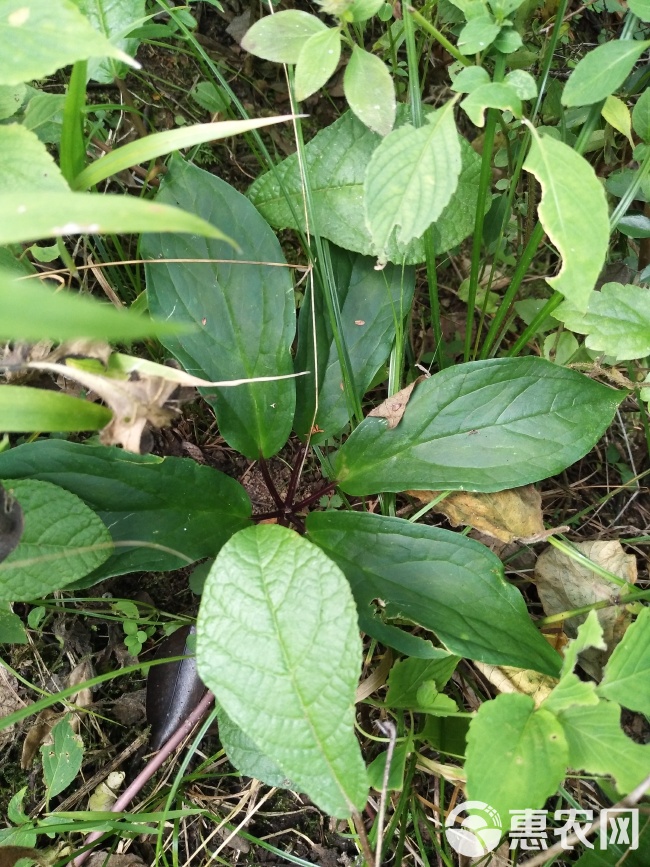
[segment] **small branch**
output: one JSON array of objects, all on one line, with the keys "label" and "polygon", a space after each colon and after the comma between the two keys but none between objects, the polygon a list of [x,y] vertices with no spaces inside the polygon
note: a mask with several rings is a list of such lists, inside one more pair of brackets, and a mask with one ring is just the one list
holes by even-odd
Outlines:
[{"label": "small branch", "polygon": [[265,483],[271,495],[279,510],[278,521],[281,525],[286,526],[287,517],[285,504],[277,490],[269,471],[266,461],[261,455],[258,462]]},{"label": "small branch", "polygon": [[338,484],[336,480],[327,484],[311,495],[293,506],[293,511],[297,512],[318,500],[323,496],[326,495],[335,490]]}]

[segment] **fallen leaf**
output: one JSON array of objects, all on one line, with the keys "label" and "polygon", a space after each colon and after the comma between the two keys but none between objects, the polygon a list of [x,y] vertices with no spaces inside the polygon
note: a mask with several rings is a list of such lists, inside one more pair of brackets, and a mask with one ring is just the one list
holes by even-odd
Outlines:
[{"label": "fallen leaf", "polygon": [[87,867],[145,867],[145,862],[138,856],[134,854],[109,854],[107,851],[101,850],[92,854],[87,862]]},{"label": "fallen leaf", "polygon": [[11,488],[8,492],[0,483],[0,562],[7,558],[19,544],[24,528],[23,512],[19,503],[12,495]]},{"label": "fallen leaf", "polygon": [[536,709],[546,699],[557,684],[557,680],[553,678],[531,670],[527,670],[506,666],[494,666],[474,661],[474,666],[483,673],[486,678],[502,693],[518,693],[533,697]]},{"label": "fallen leaf", "polygon": [[416,385],[426,377],[423,374],[415,379],[412,383],[389,397],[378,406],[368,413],[368,417],[375,417],[387,419],[387,425],[388,429],[394,429],[400,421],[404,413],[412,392]]},{"label": "fallen leaf", "polygon": [[[590,569],[557,549],[550,547],[539,556],[535,569],[535,581],[543,608],[548,616],[603,601],[612,602],[611,606],[597,611],[597,616],[602,627],[606,650],[590,648],[580,655],[580,664],[595,680],[600,680],[603,668],[614,648],[620,641],[631,622],[632,618],[623,605],[617,604],[621,593],[621,587],[596,574]],[[577,543],[575,547],[586,557],[631,584],[637,581],[637,565],[635,556],[626,554],[619,541]],[[578,627],[586,618],[586,614],[566,619],[564,626],[566,633],[572,638],[576,636]]]},{"label": "fallen leaf", "polygon": [[54,862],[57,857],[49,857],[47,852],[26,847],[9,845],[0,847],[0,867],[14,867],[17,863],[23,859],[45,866]]},{"label": "fallen leaf", "polygon": [[107,779],[99,784],[94,790],[90,796],[88,804],[88,809],[92,811],[101,812],[107,812],[111,810],[117,798],[118,793],[125,779],[125,772],[114,771],[108,775]]},{"label": "fallen leaf", "polygon": [[58,720],[62,716],[51,708],[46,708],[39,713],[34,723],[30,728],[26,735],[23,745],[21,760],[21,768],[25,770],[30,768],[33,762],[35,756],[39,748],[42,744],[51,743],[51,730]]},{"label": "fallen leaf", "polygon": [[[453,492],[433,507],[433,511],[439,512],[445,515],[453,526],[468,525],[504,543],[509,543],[519,539],[528,539],[546,533],[543,522],[541,506],[541,497],[534,485],[527,485],[518,488],[492,493]],[[430,502],[438,496],[440,492],[411,490],[406,492],[424,503]]]},{"label": "fallen leaf", "polygon": [[[25,702],[20,698],[17,691],[18,683],[17,679],[8,673],[4,668],[0,668],[0,718],[7,716],[19,709],[25,706]],[[0,748],[13,741],[14,737],[15,725],[14,725],[0,731]]]}]

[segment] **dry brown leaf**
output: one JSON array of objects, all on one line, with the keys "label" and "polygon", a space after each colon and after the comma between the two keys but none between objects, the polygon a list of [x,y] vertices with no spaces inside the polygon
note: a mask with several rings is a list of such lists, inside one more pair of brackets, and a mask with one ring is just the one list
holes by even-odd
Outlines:
[{"label": "dry brown leaf", "polygon": [[21,769],[30,769],[37,751],[42,744],[51,743],[51,730],[59,719],[61,715],[51,708],[46,708],[39,713],[34,724],[30,728],[24,740],[21,761]]},{"label": "dry brown leaf", "polygon": [[[453,526],[468,525],[504,543],[509,543],[519,539],[529,539],[546,532],[543,523],[541,505],[541,496],[533,484],[494,493],[453,492],[432,508],[434,511],[443,513]],[[427,491],[406,491],[424,503],[431,502],[441,492]]]},{"label": "dry brown leaf", "polygon": [[423,375],[418,377],[409,385],[389,397],[381,404],[368,413],[368,417],[377,417],[387,419],[387,425],[388,429],[394,429],[400,421],[404,413],[412,392],[416,385],[426,377]]},{"label": "dry brown leaf", "polygon": [[[546,615],[556,614],[602,601],[610,601],[613,605],[596,611],[602,628],[606,651],[591,648],[580,655],[581,666],[598,681],[602,674],[602,668],[630,624],[632,617],[623,606],[614,604],[619,598],[621,588],[596,574],[588,568],[555,548],[550,547],[539,556],[535,569],[535,582]],[[576,543],[576,548],[588,558],[631,584],[637,581],[637,565],[635,556],[626,554],[619,541]],[[579,625],[586,619],[586,614],[565,620],[564,628],[569,637],[575,637]]]},{"label": "dry brown leaf", "polygon": [[533,698],[537,709],[557,684],[558,680],[531,670],[527,670],[506,666],[493,666],[478,662],[474,662],[475,667],[502,693],[517,693],[527,695]]},{"label": "dry brown leaf", "polygon": [[134,854],[110,854],[106,851],[100,850],[92,854],[87,863],[87,867],[145,867],[145,863],[141,858]]},{"label": "dry brown leaf", "polygon": [[[19,709],[25,706],[25,702],[20,698],[17,691],[18,683],[15,677],[9,674],[4,668],[0,668],[0,718],[7,716]],[[15,728],[15,724],[5,729],[0,732],[0,748],[13,741]]]},{"label": "dry brown leaf", "polygon": [[13,867],[22,859],[28,859],[44,867],[56,860],[56,856],[48,857],[48,852],[21,846],[15,846],[12,845],[0,847],[0,867]]}]

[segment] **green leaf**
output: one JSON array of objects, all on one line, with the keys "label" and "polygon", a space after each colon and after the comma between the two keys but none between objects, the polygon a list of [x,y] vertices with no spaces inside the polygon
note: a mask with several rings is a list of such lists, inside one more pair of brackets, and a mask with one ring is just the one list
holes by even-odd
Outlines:
[{"label": "green leaf", "polygon": [[219,724],[219,740],[225,751],[231,764],[242,774],[261,781],[266,785],[287,788],[297,791],[295,784],[289,780],[276,763],[263,753],[247,735],[237,726],[230,719],[221,707],[218,712]]},{"label": "green leaf", "polygon": [[[531,623],[524,601],[517,589],[504,580],[502,563],[484,546],[456,533],[395,518],[382,517],[368,513],[336,512],[310,513],[307,519],[308,534],[344,571],[356,599],[361,629],[384,644],[397,648],[402,632],[397,627],[383,622],[376,612],[378,599],[386,619],[406,619],[434,632],[452,654],[494,664],[530,668],[556,676],[561,660]],[[439,659],[439,650],[430,648],[429,658]]]},{"label": "green leaf", "polygon": [[14,123],[0,126],[0,183],[3,194],[40,191],[69,192],[69,188],[58,167],[44,145],[35,134],[21,125]]},{"label": "green leaf", "polygon": [[0,85],[0,120],[4,120],[14,115],[22,105],[26,94],[26,87],[23,83],[9,86],[4,85]]},{"label": "green leaf", "polygon": [[396,102],[394,86],[390,73],[384,63],[375,55],[371,54],[354,44],[351,57],[345,69],[343,87],[347,102],[357,118],[371,130],[383,136],[387,135],[393,128],[396,114]]},{"label": "green leaf", "polygon": [[650,608],[644,608],[636,620],[627,630],[623,638],[614,650],[606,666],[603,679],[598,688],[598,693],[605,698],[610,699],[626,707],[646,715],[650,714]]},{"label": "green leaf", "polygon": [[614,92],[622,85],[637,61],[650,45],[650,41],[624,40],[612,40],[596,47],[588,52],[579,62],[566,83],[562,96],[562,102],[566,107],[587,105],[598,102]]},{"label": "green leaf", "polygon": [[125,195],[111,195],[68,192],[47,191],[41,192],[0,193],[0,244],[18,243],[48,237],[62,237],[67,235],[154,232],[185,232],[232,242],[219,229],[193,214],[152,202]]},{"label": "green leaf", "polygon": [[[211,220],[218,219],[233,227],[241,250],[235,255],[225,244],[192,236],[147,235],[142,240],[141,249],[145,259],[178,259],[182,262],[147,262],[146,270],[149,310],[163,318],[197,325],[195,333],[162,340],[186,371],[212,381],[292,374],[291,346],[295,332],[295,306],[291,278],[280,246],[271,229],[247,199],[222,180],[174,156],[156,202],[173,203]],[[295,384],[293,378],[226,388],[205,388],[200,391],[215,408],[220,432],[228,444],[252,460],[273,455],[285,444],[291,429],[295,404]],[[194,259],[211,261],[194,264]]]},{"label": "green leaf", "polygon": [[473,18],[467,22],[461,31],[458,37],[458,48],[462,54],[466,55],[475,54],[483,51],[492,44],[500,32],[501,28],[490,15],[481,15],[483,16]]},{"label": "green leaf", "polygon": [[69,786],[80,771],[83,758],[83,743],[80,736],[74,733],[67,715],[52,730],[53,744],[41,746],[42,763],[48,798],[53,798]]},{"label": "green leaf", "polygon": [[[116,447],[93,446],[54,440],[48,440],[20,446],[0,454],[0,477],[8,479],[33,478],[51,482],[77,495],[101,518],[116,543],[122,543],[107,561],[92,573],[86,586],[108,577],[139,571],[159,572],[184,567],[188,562],[216,555],[220,548],[234,533],[248,525],[252,507],[247,495],[240,484],[217,470],[185,459],[128,453]],[[161,549],[139,546],[138,542],[165,546]]]},{"label": "green leaf", "polygon": [[[413,742],[411,737],[396,745],[392,754],[387,787],[387,791],[399,791],[403,790],[406,760],[409,754],[413,752]],[[377,756],[368,767],[368,778],[371,787],[380,792],[384,789],[384,778],[388,751],[384,751]]]},{"label": "green leaf", "polygon": [[34,130],[41,141],[45,143],[56,143],[60,142],[63,114],[66,98],[65,94],[56,94],[35,92],[27,104],[23,120],[23,124],[26,129]]},{"label": "green leaf", "polygon": [[30,479],[5,482],[5,486],[20,504],[24,517],[24,528],[19,545],[0,565],[0,600],[13,602],[38,598],[78,580],[103,563],[111,553],[111,538],[103,523],[84,502],[72,493],[47,482]]},{"label": "green leaf", "polygon": [[537,84],[534,77],[529,73],[521,69],[514,69],[505,76],[504,83],[513,88],[521,100],[529,100],[534,99],[537,95]]},{"label": "green leaf", "polygon": [[608,207],[605,192],[591,165],[567,145],[548,136],[541,137],[533,132],[530,150],[523,167],[537,178],[542,188],[542,198],[538,208],[539,218],[547,234],[562,256],[563,265],[558,275],[547,280],[551,287],[564,294],[571,305],[579,310],[586,310],[589,297],[604,264],[609,242],[609,224]]},{"label": "green leaf", "polygon": [[0,84],[10,85],[43,78],[76,61],[94,57],[114,57],[137,69],[140,65],[96,31],[71,0],[9,0],[4,0],[0,6],[0,55],[3,59],[0,75]]},{"label": "green leaf", "polygon": [[329,28],[323,32],[316,33],[307,39],[302,48],[295,68],[295,93],[297,101],[302,101],[323,87],[336,70],[341,55],[341,38],[339,30],[335,28]]},{"label": "green leaf", "polygon": [[377,14],[384,4],[386,0],[353,0],[345,11],[344,18],[356,22],[365,21]]},{"label": "green leaf", "polygon": [[43,284],[35,280],[16,279],[11,272],[0,268],[0,339],[35,341],[45,339],[60,341],[81,337],[100,339],[111,341],[121,340],[128,341],[150,336],[177,333],[181,328],[173,322],[157,322],[126,309],[120,310],[109,304],[102,303],[89,296],[83,296],[67,291],[54,292],[50,284]]},{"label": "green leaf", "polygon": [[36,431],[41,432],[90,431],[99,430],[109,423],[112,417],[111,411],[104,406],[60,392],[44,389],[12,385],[0,385],[0,429],[6,433],[13,432],[20,433]]},{"label": "green leaf", "polygon": [[226,112],[231,104],[231,100],[227,92],[224,88],[209,81],[200,81],[190,92],[190,97],[207,111],[213,114]]},{"label": "green leaf", "polygon": [[205,584],[197,626],[197,658],[200,675],[234,723],[329,815],[343,817],[363,808],[367,795],[366,773],[354,732],[354,700],[362,656],[354,602],[343,574],[318,548],[285,527],[263,525],[239,532],[223,547]]},{"label": "green leaf", "polygon": [[[318,133],[306,147],[306,166],[310,182],[314,217],[322,236],[343,248],[369,256],[373,254],[373,245],[365,221],[364,184],[365,174],[372,155],[383,139],[362,124],[351,112],[347,112],[330,126]],[[305,231],[302,183],[296,155],[292,155],[253,183],[248,196],[267,220],[277,228],[292,228]],[[471,233],[474,225],[480,167],[480,158],[465,140],[461,139],[462,168],[456,192],[432,229],[436,253],[447,250],[459,243]],[[392,244],[386,256],[390,262],[413,264],[425,261],[424,242],[414,241],[402,250]]]},{"label": "green leaf", "polygon": [[[354,387],[359,400],[366,393],[376,374],[388,357],[395,337],[396,322],[403,322],[411,307],[415,282],[414,269],[404,269],[388,264],[381,272],[375,269],[375,260],[332,247],[330,252],[341,314],[341,335],[346,345],[354,374]],[[314,296],[309,289],[300,310],[298,330],[299,336],[296,358],[296,370],[310,370],[310,375],[296,379],[297,398],[294,429],[303,440],[313,424],[321,431],[312,435],[311,442],[317,444],[339,433],[350,419],[345,396],[341,388],[342,374],[322,289],[318,284]],[[313,324],[316,328],[317,365],[313,356]],[[316,378],[318,372],[318,411],[314,422]],[[315,297],[315,323],[312,323],[312,301]]]},{"label": "green leaf", "polygon": [[[76,0],[81,12],[86,16],[94,28],[100,32],[111,43],[130,56],[134,57],[141,41],[136,38],[127,38],[127,34],[135,28],[145,17],[145,0]],[[123,63],[111,59],[93,60],[88,63],[88,78],[104,84],[113,84],[115,78],[125,79],[126,71]]]},{"label": "green leaf", "polygon": [[[636,103],[632,112],[632,123],[634,130],[637,134],[646,144],[650,142],[650,89],[646,89],[640,96]],[[650,0],[648,2],[650,6]]]},{"label": "green leaf", "polygon": [[627,138],[632,148],[634,148],[634,142],[631,133],[631,117],[629,109],[625,102],[618,98],[613,96],[607,96],[601,112],[602,116],[607,123]]},{"label": "green leaf", "polygon": [[468,800],[482,801],[494,808],[506,826],[510,810],[540,809],[564,779],[569,757],[569,751],[562,727],[554,715],[543,708],[536,710],[532,697],[519,694],[502,694],[494,700],[483,703],[469,728],[466,765]]},{"label": "green leaf", "polygon": [[612,356],[618,361],[642,358],[650,354],[650,290],[642,287],[617,283],[605,283],[600,291],[592,292],[586,314],[581,313],[564,303],[552,314],[571,330],[578,333],[587,335],[585,343],[588,348]]},{"label": "green leaf", "polygon": [[590,681],[581,681],[575,673],[571,672],[562,676],[559,683],[543,703],[545,709],[555,714],[569,707],[576,705],[597,705],[599,701],[594,682]]},{"label": "green leaf", "polygon": [[28,640],[25,628],[20,617],[10,610],[8,603],[0,605],[0,644],[27,644]]},{"label": "green leaf", "polygon": [[533,357],[472,362],[451,367],[418,384],[412,394],[401,422],[390,431],[382,418],[366,418],[339,450],[334,459],[334,473],[345,493],[361,496],[382,491],[402,491],[410,489],[496,491],[527,484],[556,474],[587,453],[607,428],[623,395],[572,371]]},{"label": "green leaf", "polygon": [[501,83],[495,82],[483,85],[473,90],[460,104],[470,119],[476,126],[483,127],[485,122],[484,113],[487,108],[494,108],[502,110],[510,110],[515,117],[520,117],[523,111],[520,98],[514,88],[505,82]]},{"label": "green leaf", "polygon": [[309,37],[327,29],[324,23],[309,13],[297,10],[285,10],[265,17],[257,21],[246,33],[241,43],[242,48],[258,57],[275,62],[293,64],[297,63],[304,44]]},{"label": "green leaf", "polygon": [[438,691],[442,690],[450,678],[459,661],[459,657],[439,650],[436,658],[426,659],[409,658],[397,661],[391,670],[388,680],[388,689],[385,700],[387,705],[392,708],[404,708],[426,712],[420,705],[419,696],[421,688],[429,683],[433,683]]},{"label": "green leaf", "polygon": [[650,238],[650,218],[643,214],[638,213],[636,214],[628,213],[619,220],[616,227],[620,232],[628,237],[640,239],[645,238]]},{"label": "green leaf", "polygon": [[557,717],[563,729],[569,748],[569,765],[576,770],[583,770],[590,774],[605,774],[613,776],[619,793],[627,794],[644,780],[650,772],[650,744],[641,745],[634,742],[623,733],[620,725],[621,707],[613,702],[602,700],[595,706],[575,705],[558,713]]},{"label": "green leaf", "polygon": [[[523,44],[523,40],[519,32],[512,27],[503,26],[493,43],[492,47],[503,54],[511,54],[519,50]],[[526,59],[523,64],[527,65],[530,61]]]},{"label": "green leaf", "polygon": [[577,664],[579,654],[588,649],[593,648],[603,650],[607,649],[604,639],[603,629],[596,611],[592,610],[578,628],[576,639],[571,640],[565,650],[561,674],[562,678],[573,672]]},{"label": "green leaf", "polygon": [[628,0],[628,8],[644,22],[650,21],[650,0]]},{"label": "green leaf", "polygon": [[458,93],[470,93],[474,90],[482,86],[490,83],[490,78],[489,74],[485,68],[478,66],[468,66],[462,68],[452,81],[451,89]]},{"label": "green leaf", "polygon": [[437,221],[456,189],[461,168],[461,150],[453,113],[454,101],[450,101],[437,111],[427,116],[427,123],[418,129],[405,125],[387,135],[374,152],[367,169],[364,185],[364,199],[366,222],[371,234],[375,253],[384,262],[392,241],[404,246],[414,239],[421,237],[430,224]]},{"label": "green leaf", "polygon": [[114,150],[87,166],[75,179],[73,185],[75,189],[87,189],[131,166],[144,163],[163,155],[199,144],[231,137],[248,131],[284,121],[288,117],[275,117],[192,125],[187,127],[153,134],[136,140]]}]

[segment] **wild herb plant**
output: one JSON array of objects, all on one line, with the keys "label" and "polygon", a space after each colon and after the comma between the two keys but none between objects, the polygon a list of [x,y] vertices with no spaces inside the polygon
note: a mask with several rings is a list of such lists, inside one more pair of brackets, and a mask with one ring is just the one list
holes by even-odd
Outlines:
[{"label": "wild herb plant", "polygon": [[[7,265],[0,277],[0,335],[8,340],[64,342],[75,336],[117,342],[155,336],[181,369],[113,351],[62,347],[41,358],[18,348],[4,361],[7,369],[55,372],[100,396],[104,403],[13,383],[0,386],[0,426],[5,432],[101,431],[88,443],[41,438],[0,453],[0,478],[25,518],[20,542],[0,565],[0,599],[7,604],[137,571],[166,571],[212,557],[196,624],[199,675],[216,697],[221,740],[235,768],[273,785],[292,785],[332,816],[347,817],[363,810],[371,783],[381,788],[381,770],[365,767],[355,732],[355,696],[362,660],[361,632],[398,655],[383,708],[399,720],[396,767],[412,777],[409,756],[452,738],[466,748],[466,795],[498,810],[540,809],[572,768],[613,777],[618,794],[630,793],[649,774],[649,748],[633,743],[619,728],[620,706],[649,713],[647,681],[650,633],[644,593],[622,585],[619,594],[640,615],[612,655],[600,683],[580,680],[574,671],[580,651],[602,644],[602,628],[592,612],[562,656],[542,636],[498,557],[472,538],[397,515],[395,495],[412,490],[491,493],[539,482],[573,465],[596,445],[627,395],[637,398],[650,345],[648,288],[609,282],[595,290],[615,231],[646,225],[629,207],[646,193],[650,151],[650,98],[633,68],[647,47],[647,3],[631,1],[618,36],[583,55],[561,90],[549,77],[568,3],[560,2],[549,40],[535,44],[533,18],[520,1],[461,0],[391,18],[378,0],[322,3],[318,15],[292,9],[261,17],[244,36],[244,49],[287,67],[297,153],[281,161],[271,159],[259,135],[253,142],[266,167],[245,195],[175,152],[152,200],[88,191],[127,168],[213,139],[249,132],[281,118],[249,119],[213,61],[200,55],[215,79],[207,82],[239,119],[151,134],[87,163],[86,86],[89,72],[122,76],[130,59],[114,40],[146,26],[144,6],[137,3],[101,37],[70,3],[10,1],[0,11],[0,47],[11,38],[11,61],[0,64],[6,118],[0,128],[0,237]],[[74,272],[65,237],[139,232],[149,318],[23,280],[17,245],[56,236],[58,253]],[[255,517],[243,485],[216,470],[184,459],[137,454],[145,425],[161,426],[174,416],[168,402],[178,385],[198,385],[227,445],[262,467],[276,508]],[[460,660],[532,670],[553,679],[541,704],[525,693],[505,694],[484,703],[472,719],[443,691]],[[442,336],[437,270],[446,255],[471,237],[463,363],[456,363]],[[44,95],[26,85],[72,62],[55,162],[29,122],[31,102]],[[430,376],[416,379],[407,332],[418,265],[426,267],[430,324],[435,344]],[[610,188],[618,203],[611,213],[605,187],[586,156],[602,131],[603,120],[630,140],[634,162]],[[347,111],[305,143],[300,103],[325,87],[344,56]],[[560,259],[547,297],[529,309],[525,326],[516,318],[518,295],[546,235]],[[449,99],[433,109],[422,100],[421,58],[434,41],[452,56]],[[308,263],[304,294],[297,317],[293,274],[274,230],[294,229]],[[301,442],[286,493],[279,494],[266,462],[282,451],[293,431]],[[307,459],[319,464],[323,486],[302,500],[296,492]],[[171,30],[191,41],[191,21],[169,8]],[[493,188],[492,169],[500,147],[507,154],[505,183]],[[502,296],[492,287],[513,246],[512,273]],[[397,55],[406,62],[407,93],[396,97]],[[368,415],[367,405],[383,382],[389,398]],[[403,709],[441,723],[410,726]],[[317,510],[317,503],[336,490],[340,507]],[[617,387],[584,375],[608,370]],[[47,52],[40,48],[53,25],[59,35]],[[650,445],[646,406],[639,402],[639,417]],[[147,635],[129,620],[136,645]],[[474,150],[466,137],[469,127],[482,143]],[[555,100],[541,121],[551,82]]]}]

